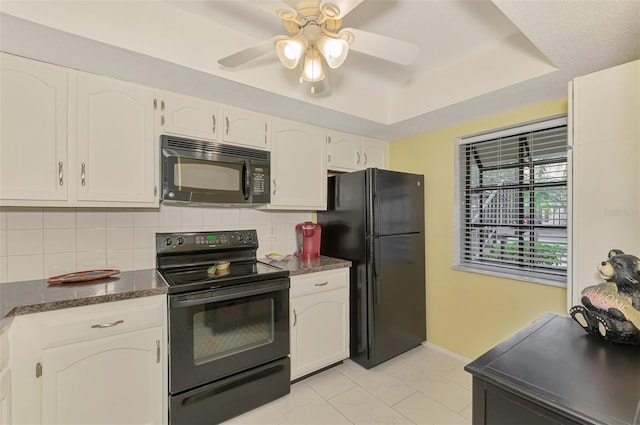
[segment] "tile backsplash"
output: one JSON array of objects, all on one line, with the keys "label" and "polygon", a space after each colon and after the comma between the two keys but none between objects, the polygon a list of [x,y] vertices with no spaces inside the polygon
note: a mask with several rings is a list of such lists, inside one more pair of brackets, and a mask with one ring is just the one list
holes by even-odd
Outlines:
[{"label": "tile backsplash", "polygon": [[8,282],[39,279],[81,270],[110,268],[122,271],[155,268],[155,232],[257,229],[259,246],[258,256],[262,257],[268,252],[293,253],[296,249],[294,224],[313,219],[311,212],[264,211],[247,208],[211,208],[163,205],[158,209],[56,208],[34,208],[0,207],[0,282]]}]

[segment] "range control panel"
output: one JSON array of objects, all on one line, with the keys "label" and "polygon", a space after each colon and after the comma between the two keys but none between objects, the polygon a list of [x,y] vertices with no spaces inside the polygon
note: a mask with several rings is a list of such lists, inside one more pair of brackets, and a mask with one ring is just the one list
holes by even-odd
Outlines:
[{"label": "range control panel", "polygon": [[226,250],[236,248],[258,248],[258,242],[256,230],[237,230],[235,231],[197,232],[156,233],[156,253],[162,253],[188,251],[199,251]]}]

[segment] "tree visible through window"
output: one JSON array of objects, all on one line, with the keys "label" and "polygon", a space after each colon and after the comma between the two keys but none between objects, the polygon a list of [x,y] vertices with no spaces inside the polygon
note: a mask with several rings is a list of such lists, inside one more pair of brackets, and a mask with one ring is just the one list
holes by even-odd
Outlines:
[{"label": "tree visible through window", "polygon": [[473,268],[512,274],[518,277],[530,277],[561,282],[566,282],[567,256],[567,137],[566,120],[562,119],[469,138],[461,140],[459,147],[459,162],[460,180],[459,184],[458,265]]}]

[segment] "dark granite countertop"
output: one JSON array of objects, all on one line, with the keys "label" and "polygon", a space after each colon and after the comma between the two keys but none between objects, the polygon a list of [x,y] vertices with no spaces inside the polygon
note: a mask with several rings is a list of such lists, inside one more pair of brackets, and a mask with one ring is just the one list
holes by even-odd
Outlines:
[{"label": "dark granite countertop", "polygon": [[155,269],[143,270],[122,272],[117,275],[107,278],[94,281],[71,283],[49,284],[44,280],[24,281],[18,282],[0,283],[0,331],[13,316],[59,309],[155,295],[167,294],[167,285]]},{"label": "dark granite countertop", "polygon": [[[23,281],[19,282],[0,283],[0,330],[4,328],[14,316],[72,307],[87,305],[162,294],[167,294],[167,286],[163,279],[155,269],[122,272],[117,275],[107,278],[94,281],[75,283],[49,284],[44,280]],[[261,261],[289,271],[291,276],[342,268],[351,267],[351,262],[344,260],[323,256],[313,259],[303,260],[293,256],[289,256],[282,260],[278,261],[262,258]]]},{"label": "dark granite countertop", "polygon": [[352,266],[350,261],[325,256],[321,256],[313,259],[303,260],[292,255],[278,261],[265,258],[259,259],[260,261],[289,271],[291,276],[324,271],[348,267]]}]

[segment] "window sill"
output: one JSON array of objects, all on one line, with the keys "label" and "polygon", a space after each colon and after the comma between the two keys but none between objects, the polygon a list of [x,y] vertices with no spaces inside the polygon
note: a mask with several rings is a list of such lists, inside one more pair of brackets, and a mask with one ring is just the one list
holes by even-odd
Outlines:
[{"label": "window sill", "polygon": [[455,265],[451,267],[452,270],[475,273],[509,279],[522,281],[532,283],[563,288],[567,287],[566,281],[564,282],[554,280],[515,274],[511,273],[503,273],[496,271],[488,270],[460,265]]}]

